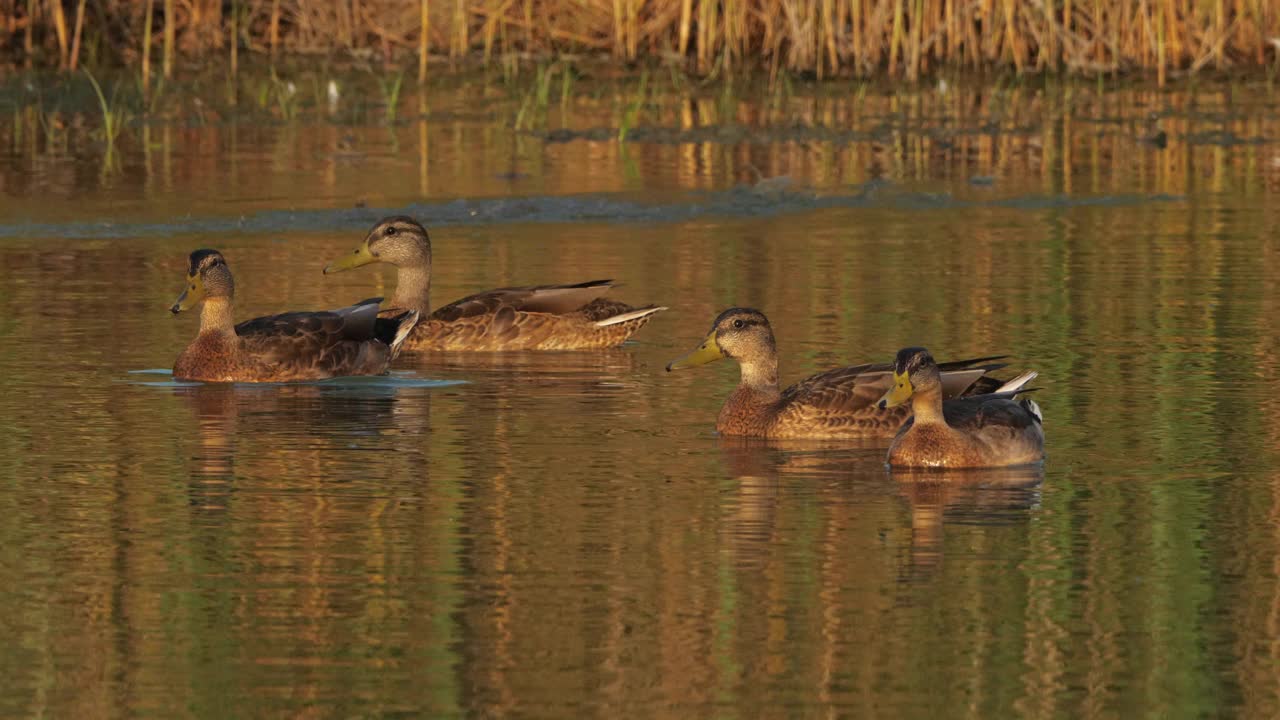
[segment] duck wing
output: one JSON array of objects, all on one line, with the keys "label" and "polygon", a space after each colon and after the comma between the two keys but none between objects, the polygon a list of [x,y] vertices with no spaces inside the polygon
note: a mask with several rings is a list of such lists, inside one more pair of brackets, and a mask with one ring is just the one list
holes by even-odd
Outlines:
[{"label": "duck wing", "polygon": [[[816,374],[798,382],[785,390],[782,395],[787,402],[796,402],[832,410],[839,409],[856,412],[878,401],[892,384],[893,363],[869,363],[855,366],[842,367]],[[973,391],[976,386],[996,388],[1003,383],[986,373],[1003,368],[1004,364],[989,362],[1005,356],[994,356],[967,360],[953,361],[940,364],[944,398],[956,397]]]},{"label": "duck wing", "polygon": [[890,434],[901,424],[908,411],[905,407],[882,411],[875,406],[891,382],[890,375],[872,365],[860,365],[837,368],[813,375],[798,382],[784,390],[777,402],[775,424],[780,431],[808,435],[851,435],[872,437]]},{"label": "duck wing", "polygon": [[863,365],[842,367],[815,374],[795,383],[782,392],[782,403],[789,406],[804,406],[831,411],[858,412],[874,404],[888,388],[889,374],[873,365]]},{"label": "duck wing", "polygon": [[390,343],[381,336],[386,335],[392,340],[404,339],[400,329],[403,322],[410,328],[417,315],[396,320],[379,320],[378,315],[380,298],[373,298],[351,306],[330,311],[306,312],[292,312],[252,319],[235,326],[247,353],[256,364],[271,367],[270,372],[279,380],[332,377],[337,375],[378,373],[384,371],[390,358]]},{"label": "duck wing", "polygon": [[652,305],[639,308],[601,298],[614,284],[609,280],[598,280],[572,285],[551,285],[491,290],[464,298],[437,309],[421,324],[410,344],[415,350],[564,350],[614,347],[624,341],[664,308]]},{"label": "duck wing", "polygon": [[1044,436],[1040,409],[1031,399],[1013,399],[1013,391],[956,400],[943,405],[944,416],[952,428],[973,438],[986,446],[993,459],[1000,464],[1012,462],[1031,462],[1043,457]]},{"label": "duck wing", "polygon": [[1020,401],[1013,398],[1014,392],[1005,392],[959,398],[943,404],[943,411],[946,422],[955,429],[970,432],[1003,428],[1012,431],[1018,431],[1042,424],[1042,419],[1034,402],[1027,400]]},{"label": "duck wing", "polygon": [[612,280],[598,280],[570,285],[550,285],[494,289],[468,296],[437,309],[431,314],[431,319],[447,322],[456,322],[465,319],[497,314],[504,309],[525,313],[538,313],[554,315],[566,315],[578,312],[603,296],[613,285]]},{"label": "duck wing", "polygon": [[[778,402],[778,424],[844,431],[856,428],[858,432],[890,435],[910,416],[910,408],[906,406],[885,410],[878,409],[877,404],[891,386],[893,366],[888,363],[872,363],[833,369],[805,378],[783,391]],[[988,362],[1000,358],[989,357],[941,363],[944,399],[970,392],[975,385],[988,377],[986,373],[1004,366]]]},{"label": "duck wing", "polygon": [[329,311],[298,311],[259,317],[239,323],[235,326],[236,333],[242,337],[273,337],[278,338],[301,337],[326,337],[332,341],[351,340],[361,341],[374,338],[381,298],[370,298],[350,306]]}]

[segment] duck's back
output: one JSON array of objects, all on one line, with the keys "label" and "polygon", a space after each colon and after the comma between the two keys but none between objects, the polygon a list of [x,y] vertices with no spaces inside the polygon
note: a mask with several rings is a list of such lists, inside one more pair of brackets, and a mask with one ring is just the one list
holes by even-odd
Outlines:
[{"label": "duck's back", "polygon": [[1044,437],[1041,414],[1037,405],[1029,399],[1014,400],[1001,398],[980,402],[977,411],[960,419],[957,428],[969,433],[986,448],[986,455],[993,465],[1017,465],[1038,462],[1044,458]]},{"label": "duck's back", "polygon": [[888,377],[882,373],[868,372],[877,369],[873,364],[841,367],[815,374],[796,383],[782,392],[775,422],[777,437],[786,437],[883,439],[891,437],[908,415],[908,408],[878,409],[876,403],[886,389]]},{"label": "duck's back", "polygon": [[408,348],[415,350],[459,350],[480,351],[597,349],[617,346],[646,324],[652,315],[662,309],[652,306],[637,308],[601,297],[612,287],[612,281],[602,280],[572,285],[552,285],[495,289],[465,297],[437,309],[419,323],[408,340]]},{"label": "duck's back", "polygon": [[389,339],[378,337],[380,322],[378,316],[378,299],[372,299],[353,306],[332,311],[312,312],[294,312],[258,318],[238,325],[236,330],[242,341],[243,362],[249,373],[262,380],[277,381],[320,379],[346,375],[367,375],[384,373],[391,358]]},{"label": "duck's back", "polygon": [[839,439],[871,439],[891,437],[907,416],[907,408],[884,410],[876,409],[875,402],[884,391],[874,382],[865,382],[861,372],[865,366],[851,366],[831,370],[816,374],[798,382],[779,393],[763,394],[746,387],[738,387],[726,401],[717,420],[717,430],[723,434],[778,438]]},{"label": "duck's back", "polygon": [[[862,364],[836,368],[812,375],[785,389],[771,414],[767,436],[780,438],[851,439],[887,440],[893,437],[910,415],[909,407],[881,409],[877,404],[891,383],[892,364]],[[950,398],[972,391],[970,387],[997,382],[984,374],[1002,365],[980,364],[1000,358],[987,357],[943,363],[943,397]]]}]

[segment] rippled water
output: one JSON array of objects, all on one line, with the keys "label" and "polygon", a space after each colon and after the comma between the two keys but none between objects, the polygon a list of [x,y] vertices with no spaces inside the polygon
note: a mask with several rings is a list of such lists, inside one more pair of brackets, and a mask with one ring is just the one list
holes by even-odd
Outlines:
[{"label": "rippled water", "polygon": [[[636,142],[512,131],[502,116],[415,116],[396,128],[318,122],[155,126],[105,175],[90,139],[30,149],[15,125],[0,133],[9,148],[0,167],[0,565],[0,716],[342,716],[391,715],[656,716],[1274,716],[1280,712],[1280,483],[1278,378],[1280,123],[1266,88],[1203,88],[1198,94],[981,92],[855,97],[798,94],[782,110],[747,97],[734,106],[657,99]],[[378,268],[322,277],[323,264],[349,249],[379,214],[407,209],[434,227],[437,303],[486,287],[616,277],[621,300],[671,305],[627,346],[610,352],[406,357],[391,377],[251,388],[174,383],[163,372],[195,331],[195,318],[168,316],[191,248],[219,247],[236,273],[239,315],[335,306],[389,290],[395,276]],[[754,443],[716,437],[714,415],[737,378],[729,363],[668,375],[662,366],[698,343],[717,312],[733,304],[761,307],[775,324],[785,381],[840,363],[887,359],[904,344],[925,344],[942,358],[1011,352],[1017,367],[1037,367],[1050,456],[1043,473],[976,473],[927,482],[883,470],[883,448]],[[552,129],[616,127],[602,100],[587,94]],[[1167,148],[1142,141],[1138,125],[1152,109],[1163,113]],[[473,104],[463,89],[437,103]]]}]

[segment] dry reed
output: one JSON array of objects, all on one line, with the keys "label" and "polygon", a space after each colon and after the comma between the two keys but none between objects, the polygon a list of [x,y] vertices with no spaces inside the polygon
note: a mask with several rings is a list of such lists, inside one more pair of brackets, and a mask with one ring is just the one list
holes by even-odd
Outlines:
[{"label": "dry reed", "polygon": [[[943,68],[1112,73],[1141,70],[1154,72],[1162,84],[1175,73],[1280,63],[1280,7],[1257,0],[1053,0],[1031,3],[1014,0],[500,0],[461,0],[433,5],[427,0],[367,0],[343,2],[324,0],[163,0],[105,0],[86,9],[85,0],[13,0],[0,6],[0,24],[11,32],[2,52],[29,65],[77,66],[82,31],[118,63],[149,55],[153,36],[161,35],[163,75],[170,77],[178,55],[197,59],[233,39],[248,52],[372,56],[416,55],[419,80],[426,79],[428,56],[441,53],[455,62],[478,50],[486,62],[499,54],[608,54],[622,61],[682,58],[693,72],[708,74],[749,66],[811,74],[817,77],[886,75],[914,80]],[[74,31],[68,29],[68,7],[75,10]]]}]

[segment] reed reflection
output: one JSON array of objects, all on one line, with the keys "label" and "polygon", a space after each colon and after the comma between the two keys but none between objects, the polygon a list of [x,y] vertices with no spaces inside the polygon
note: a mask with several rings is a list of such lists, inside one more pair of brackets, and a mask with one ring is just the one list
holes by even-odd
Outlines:
[{"label": "reed reflection", "polygon": [[[484,98],[494,111],[484,116],[431,110],[424,93],[409,89],[419,118],[411,125],[382,127],[303,121],[255,126],[251,121],[178,127],[173,123],[126,128],[113,158],[77,154],[99,132],[91,107],[62,111],[28,105],[0,120],[0,145],[24,161],[0,165],[0,181],[13,205],[1,209],[30,212],[33,197],[50,220],[99,219],[115,199],[190,194],[192,216],[219,215],[231,199],[242,209],[274,207],[283,201],[299,207],[331,207],[335,197],[384,206],[437,194],[480,197],[508,194],[516,177],[529,192],[555,195],[636,190],[717,189],[786,175],[816,189],[884,182],[948,181],[955,195],[978,198],[995,193],[1183,194],[1226,191],[1242,183],[1267,194],[1280,189],[1280,162],[1261,140],[1276,135],[1276,121],[1265,105],[1265,90],[1209,87],[1160,92],[1102,89],[1068,84],[1049,88],[954,87],[944,94],[929,91],[867,92],[865,86],[816,95],[745,84],[711,96],[686,92],[655,93],[628,132],[628,143],[617,143],[617,102],[585,83],[556,107],[537,108],[532,130],[509,139],[506,128],[529,111],[519,89],[508,98]],[[378,187],[411,189],[403,192],[372,191],[366,180],[372,173],[381,179]],[[293,173],[262,171],[284,161],[298,164]],[[626,98],[637,78],[615,88]],[[339,155],[331,152],[340,132]]]}]

